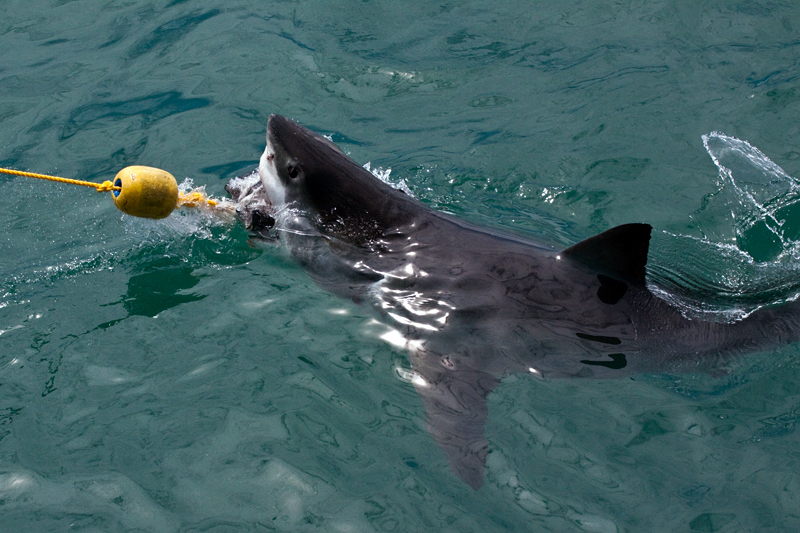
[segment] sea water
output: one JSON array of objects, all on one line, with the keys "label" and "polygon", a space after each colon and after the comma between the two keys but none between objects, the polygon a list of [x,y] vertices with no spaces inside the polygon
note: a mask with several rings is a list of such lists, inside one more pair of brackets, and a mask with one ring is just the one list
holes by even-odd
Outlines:
[{"label": "sea water", "polygon": [[[371,311],[323,292],[279,247],[251,247],[244,229],[186,209],[158,222],[120,215],[106,193],[0,175],[0,531],[453,531],[782,531],[800,528],[798,345],[743,357],[709,375],[686,371],[606,381],[508,378],[489,398],[487,474],[477,493],[451,474],[443,454],[425,431],[421,401],[403,377],[410,367],[404,353],[384,341],[386,329]],[[688,315],[733,322],[757,308],[798,296],[797,146],[800,105],[800,4],[786,1],[681,2],[359,1],[6,0],[0,25],[0,166],[102,182],[133,163],[161,167],[219,197],[228,178],[252,172],[264,147],[267,116],[280,112],[326,135],[356,159],[436,209],[563,247],[623,222],[648,222],[655,227],[649,266],[649,280]]]}]

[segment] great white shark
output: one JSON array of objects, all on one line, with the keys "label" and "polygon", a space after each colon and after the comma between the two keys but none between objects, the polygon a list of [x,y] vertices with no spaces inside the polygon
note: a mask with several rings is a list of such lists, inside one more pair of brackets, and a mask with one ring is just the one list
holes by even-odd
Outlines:
[{"label": "great white shark", "polygon": [[800,302],[763,308],[734,323],[689,318],[647,286],[645,274],[652,226],[639,223],[621,225],[562,250],[493,229],[482,228],[437,211],[382,181],[342,152],[333,142],[282,116],[271,115],[268,122],[266,147],[255,176],[232,179],[225,188],[238,204],[238,216],[255,237],[282,242],[317,283],[340,296],[371,304],[402,335],[401,344],[408,349],[414,386],[424,402],[427,429],[444,452],[454,473],[476,490],[482,485],[488,444],[484,436],[488,394],[510,373],[526,373],[541,377],[617,377],[672,368],[714,368],[735,354],[773,348],[800,339]]}]

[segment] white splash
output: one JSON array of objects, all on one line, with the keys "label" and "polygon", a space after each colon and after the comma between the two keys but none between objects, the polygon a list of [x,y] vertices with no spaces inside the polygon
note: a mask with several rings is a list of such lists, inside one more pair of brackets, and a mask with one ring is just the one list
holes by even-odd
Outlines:
[{"label": "white splash", "polygon": [[396,181],[390,180],[391,168],[385,170],[381,167],[371,168],[371,162],[366,162],[363,166],[366,170],[370,171],[373,175],[385,183],[396,189],[400,190],[413,198],[413,194],[411,190],[403,179]]},{"label": "white splash", "polygon": [[703,234],[702,238],[665,232],[654,232],[648,271],[649,287],[655,294],[680,308],[686,316],[732,322],[740,320],[762,307],[795,299],[800,293],[800,199],[800,183],[748,142],[717,132],[702,136],[704,146],[718,169],[718,191],[704,198],[703,207],[692,216],[694,223]]},{"label": "white splash", "polygon": [[798,253],[798,243],[800,236],[797,226],[800,219],[800,183],[748,142],[717,132],[702,136],[704,146],[718,169],[721,190],[727,188],[734,196],[727,201],[732,218],[738,247],[757,261],[772,261],[787,253],[800,257]]}]

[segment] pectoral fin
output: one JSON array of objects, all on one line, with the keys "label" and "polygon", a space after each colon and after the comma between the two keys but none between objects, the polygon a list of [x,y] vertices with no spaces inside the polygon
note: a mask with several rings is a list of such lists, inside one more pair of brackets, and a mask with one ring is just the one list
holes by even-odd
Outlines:
[{"label": "pectoral fin", "polygon": [[423,376],[425,384],[421,381],[415,385],[423,400],[427,416],[426,428],[445,453],[452,471],[461,479],[476,490],[482,486],[488,444],[484,436],[484,428],[487,417],[486,397],[500,381],[487,374],[469,369],[460,369],[456,371],[445,371]]}]

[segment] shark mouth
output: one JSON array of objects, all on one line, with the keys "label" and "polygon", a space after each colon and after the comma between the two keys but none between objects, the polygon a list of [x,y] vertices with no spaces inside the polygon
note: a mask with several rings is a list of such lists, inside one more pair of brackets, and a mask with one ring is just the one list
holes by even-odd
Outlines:
[{"label": "shark mouth", "polygon": [[231,179],[224,187],[236,204],[236,210],[237,216],[242,222],[246,228],[255,234],[267,237],[267,233],[275,226],[275,206],[270,200],[258,171],[256,170],[248,175]]}]

